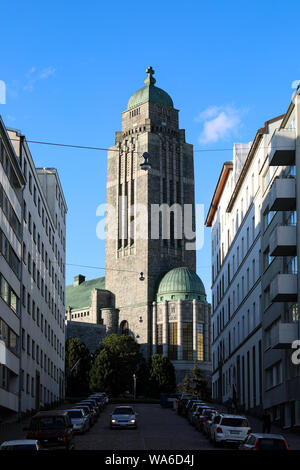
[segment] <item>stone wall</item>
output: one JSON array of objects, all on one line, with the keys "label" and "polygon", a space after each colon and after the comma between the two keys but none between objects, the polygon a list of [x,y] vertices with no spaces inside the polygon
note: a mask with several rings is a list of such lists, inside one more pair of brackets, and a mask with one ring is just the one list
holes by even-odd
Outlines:
[{"label": "stone wall", "polygon": [[99,346],[99,342],[101,342],[104,338],[106,334],[106,329],[104,325],[93,324],[81,322],[72,322],[68,321],[66,327],[66,339],[73,338],[79,338],[84,343],[92,354]]}]

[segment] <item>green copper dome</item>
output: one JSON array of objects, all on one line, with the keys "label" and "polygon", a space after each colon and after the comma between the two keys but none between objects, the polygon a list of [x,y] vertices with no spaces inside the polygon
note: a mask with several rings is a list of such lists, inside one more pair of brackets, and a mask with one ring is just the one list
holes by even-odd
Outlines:
[{"label": "green copper dome", "polygon": [[153,85],[156,81],[153,77],[154,71],[151,66],[146,69],[147,77],[144,82],[146,86],[136,91],[130,98],[128,102],[127,111],[136,107],[149,101],[155,103],[162,105],[168,108],[173,108],[173,102],[170,96],[163,90]]},{"label": "green copper dome", "polygon": [[174,268],[165,275],[160,282],[157,294],[157,301],[174,300],[182,299],[183,300],[191,300],[195,299],[201,301],[206,302],[206,292],[202,281],[196,273],[186,267]]}]

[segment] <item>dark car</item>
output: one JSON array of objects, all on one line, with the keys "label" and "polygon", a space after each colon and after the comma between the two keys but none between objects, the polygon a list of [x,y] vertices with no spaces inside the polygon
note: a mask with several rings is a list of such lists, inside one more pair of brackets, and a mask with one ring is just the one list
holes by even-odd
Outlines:
[{"label": "dark car", "polygon": [[86,404],[91,406],[92,408],[93,413],[95,417],[95,421],[97,420],[100,413],[99,407],[95,401],[89,400],[85,399],[87,400],[83,400],[78,404]]},{"label": "dark car", "polygon": [[47,411],[39,412],[31,418],[30,424],[28,428],[23,428],[27,432],[26,439],[34,439],[39,440],[43,448],[51,449],[61,449],[72,450],[74,449],[73,426],[68,412],[63,410],[56,410],[54,411]]},{"label": "dark car", "polygon": [[208,407],[207,408],[203,407],[201,407],[198,414],[194,417],[194,424],[197,430],[202,431],[203,431],[204,424],[206,420],[210,417],[212,413],[217,411]]}]

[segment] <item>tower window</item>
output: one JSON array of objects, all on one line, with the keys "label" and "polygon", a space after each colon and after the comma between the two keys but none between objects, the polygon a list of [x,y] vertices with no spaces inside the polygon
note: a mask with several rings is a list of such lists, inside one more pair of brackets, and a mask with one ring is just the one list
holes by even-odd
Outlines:
[{"label": "tower window", "polygon": [[122,336],[123,334],[125,335],[129,335],[129,326],[128,321],[124,320],[123,322],[122,320],[120,327],[121,332]]},{"label": "tower window", "polygon": [[183,360],[193,360],[193,326],[192,322],[187,322],[189,323],[183,323],[182,328],[182,338]]},{"label": "tower window", "polygon": [[177,360],[177,351],[178,347],[177,344],[178,339],[177,332],[177,323],[173,322],[169,324],[169,337],[168,354],[168,358],[171,360]]}]

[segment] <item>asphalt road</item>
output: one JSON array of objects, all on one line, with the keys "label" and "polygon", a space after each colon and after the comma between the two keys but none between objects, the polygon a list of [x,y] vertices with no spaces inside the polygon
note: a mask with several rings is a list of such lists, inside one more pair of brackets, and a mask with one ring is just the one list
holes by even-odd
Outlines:
[{"label": "asphalt road", "polygon": [[138,415],[138,425],[137,429],[110,429],[109,425],[110,419],[110,414],[116,405],[109,404],[105,410],[100,415],[98,420],[90,430],[83,435],[75,435],[75,450],[179,450],[216,449],[213,445],[184,418],[171,409],[166,409],[156,404],[138,404],[133,406]]}]

